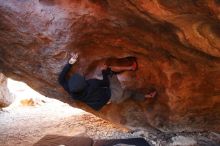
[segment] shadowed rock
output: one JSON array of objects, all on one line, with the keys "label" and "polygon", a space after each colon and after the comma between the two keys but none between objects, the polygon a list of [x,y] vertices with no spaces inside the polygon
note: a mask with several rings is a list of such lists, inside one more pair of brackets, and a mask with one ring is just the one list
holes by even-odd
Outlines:
[{"label": "shadowed rock", "polygon": [[[94,0],[65,1],[57,0],[24,1],[12,0],[8,1],[0,0],[0,69],[6,75],[16,79],[24,81],[33,88],[38,91],[47,96],[53,97],[86,110],[113,122],[128,126],[141,127],[145,127],[150,125],[164,131],[178,131],[211,130],[220,131],[220,57],[220,46],[219,17],[220,15],[219,4],[216,0],[191,2],[189,1],[167,1],[157,0],[153,1],[137,0],[133,1],[115,0],[106,0],[102,1]],[[79,72],[83,74],[88,78],[95,77],[101,72],[101,64],[110,58],[116,58],[116,65],[121,65],[117,58],[121,58],[129,56],[136,56],[138,64],[138,70],[134,72],[126,72],[120,75],[120,80],[123,86],[140,92],[147,93],[149,89],[156,88],[158,92],[157,98],[153,100],[139,101],[128,100],[123,103],[106,105],[101,111],[95,112],[82,103],[71,100],[67,94],[57,82],[57,77],[69,58],[71,52],[79,52],[79,60],[76,65],[72,68],[71,73],[75,72]]]}]

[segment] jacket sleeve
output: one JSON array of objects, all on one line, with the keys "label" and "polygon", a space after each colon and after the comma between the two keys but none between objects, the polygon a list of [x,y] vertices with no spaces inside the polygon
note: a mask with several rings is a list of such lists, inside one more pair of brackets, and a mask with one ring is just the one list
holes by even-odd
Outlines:
[{"label": "jacket sleeve", "polygon": [[69,70],[71,69],[72,65],[73,64],[69,64],[69,63],[65,65],[62,71],[59,76],[58,80],[60,85],[68,92],[70,93],[68,86],[68,82],[65,77]]},{"label": "jacket sleeve", "polygon": [[104,71],[102,71],[103,78],[104,79],[100,81],[100,85],[102,86],[106,86],[109,87],[110,86],[110,82],[108,76],[109,73]]}]

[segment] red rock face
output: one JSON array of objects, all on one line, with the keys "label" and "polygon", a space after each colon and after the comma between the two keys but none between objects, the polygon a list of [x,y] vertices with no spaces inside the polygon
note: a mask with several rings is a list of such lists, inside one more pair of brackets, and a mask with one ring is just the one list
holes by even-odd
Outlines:
[{"label": "red rock face", "polygon": [[[87,110],[107,119],[120,124],[139,127],[145,127],[150,125],[164,131],[176,131],[211,130],[220,131],[220,43],[220,27],[219,22],[220,14],[219,3],[217,0],[197,1],[172,1],[156,0],[152,1],[140,0],[129,1],[119,0],[105,0],[101,1],[97,0],[68,0],[64,1],[58,0],[20,1],[16,0],[4,1],[0,1],[0,63],[1,71],[6,75],[24,81],[37,90],[44,94],[58,99]],[[79,72],[87,76],[87,78],[95,77],[100,71],[99,67],[107,58],[120,58],[128,56],[136,56],[138,63],[138,70],[135,72],[125,72],[120,77],[123,86],[145,93],[152,87],[156,88],[159,93],[156,100],[148,100],[140,102],[129,99],[123,103],[106,105],[101,111],[95,112],[83,104],[69,99],[67,95],[57,83],[57,78],[59,73],[68,59],[68,54],[72,52],[79,52],[80,56],[79,61],[72,70],[72,72]]]}]

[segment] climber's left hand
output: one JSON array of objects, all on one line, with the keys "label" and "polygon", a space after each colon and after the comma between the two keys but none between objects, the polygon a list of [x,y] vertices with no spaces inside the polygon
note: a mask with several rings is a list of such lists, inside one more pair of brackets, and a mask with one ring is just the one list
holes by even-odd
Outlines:
[{"label": "climber's left hand", "polygon": [[73,64],[77,61],[78,57],[78,53],[72,54],[74,53],[71,53],[71,57],[69,61],[69,64]]}]

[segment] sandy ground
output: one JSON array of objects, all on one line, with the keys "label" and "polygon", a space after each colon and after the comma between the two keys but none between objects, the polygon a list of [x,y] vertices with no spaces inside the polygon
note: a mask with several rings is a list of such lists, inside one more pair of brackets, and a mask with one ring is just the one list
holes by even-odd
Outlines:
[{"label": "sandy ground", "polygon": [[48,135],[73,136],[79,135],[88,136],[95,139],[106,138],[121,138],[132,137],[132,135],[126,132],[126,130],[101,119],[91,114],[79,109],[70,106],[57,100],[45,97],[29,88],[26,84],[9,80],[8,83],[8,88],[16,98],[13,104],[6,108],[3,108],[0,112],[0,145],[8,146],[15,145],[31,145],[35,143],[45,136]]},{"label": "sandy ground", "polygon": [[9,81],[9,88],[12,93],[16,96],[15,102],[10,106],[6,108],[0,110],[0,146],[27,146],[32,145],[36,143],[46,135],[73,136],[86,136],[90,137],[94,139],[111,139],[124,138],[143,137],[152,145],[214,145],[220,145],[220,134],[212,132],[186,133],[165,133],[155,130],[151,128],[147,129],[135,129],[129,130],[110,123],[91,114],[75,108],[71,107],[67,104],[66,104],[54,99],[47,98],[34,91],[22,83],[18,83],[13,81]]},{"label": "sandy ground", "polygon": [[72,108],[65,104],[61,103],[56,103],[59,101],[51,101],[39,106],[34,106],[18,107],[14,108],[6,109],[0,112],[0,145],[31,145],[35,143],[45,136],[48,135],[73,136],[79,135],[88,136],[92,138],[98,139],[103,138],[120,138],[131,137],[131,134],[126,133],[124,130],[105,121],[88,113],[86,113],[77,109]]}]

